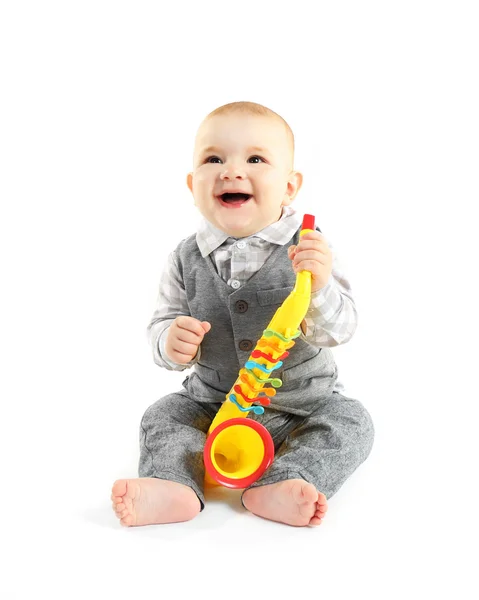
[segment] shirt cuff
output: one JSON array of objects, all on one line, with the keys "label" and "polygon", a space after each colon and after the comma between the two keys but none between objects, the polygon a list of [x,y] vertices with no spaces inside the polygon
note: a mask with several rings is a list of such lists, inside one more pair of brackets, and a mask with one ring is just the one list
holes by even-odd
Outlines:
[{"label": "shirt cuff", "polygon": [[320,328],[331,321],[331,320],[338,312],[342,305],[341,293],[335,284],[332,275],[325,287],[312,293],[309,307],[304,320],[306,324],[306,332],[304,335],[306,339],[312,337],[316,328]]}]

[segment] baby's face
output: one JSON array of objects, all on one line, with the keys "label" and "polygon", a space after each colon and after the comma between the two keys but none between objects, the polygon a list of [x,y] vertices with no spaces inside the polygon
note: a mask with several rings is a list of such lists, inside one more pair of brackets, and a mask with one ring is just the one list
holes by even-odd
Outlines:
[{"label": "baby's face", "polygon": [[193,194],[196,205],[204,217],[216,227],[233,237],[245,237],[253,234],[281,218],[282,206],[291,204],[301,184],[301,174],[292,172],[292,146],[285,127],[282,122],[270,117],[239,114],[212,116],[201,125],[197,135],[194,154],[194,171],[187,176],[188,186]]}]

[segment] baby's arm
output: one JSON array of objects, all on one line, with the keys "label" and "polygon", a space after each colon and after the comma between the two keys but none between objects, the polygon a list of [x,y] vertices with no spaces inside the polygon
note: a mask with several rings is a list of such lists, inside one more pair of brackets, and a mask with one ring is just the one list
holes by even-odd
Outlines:
[{"label": "baby's arm", "polygon": [[297,246],[291,246],[288,251],[295,272],[307,269],[312,272],[312,293],[310,305],[304,320],[301,325],[305,341],[320,347],[330,347],[345,343],[350,340],[357,327],[357,313],[349,282],[346,277],[332,246],[322,234],[316,231],[305,235]]},{"label": "baby's arm", "polygon": [[161,277],[156,308],[148,327],[147,332],[155,363],[169,370],[177,370],[181,371],[197,362],[200,355],[199,344],[210,327],[210,323],[202,323],[190,315],[183,281],[175,259],[174,251],[169,256]]}]

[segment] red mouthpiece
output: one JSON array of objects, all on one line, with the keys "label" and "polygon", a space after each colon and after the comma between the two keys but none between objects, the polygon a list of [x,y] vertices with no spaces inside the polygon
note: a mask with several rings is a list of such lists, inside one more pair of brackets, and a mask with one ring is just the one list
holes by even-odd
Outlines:
[{"label": "red mouthpiece", "polygon": [[303,218],[302,227],[303,231],[305,229],[309,229],[314,231],[315,227],[315,219],[314,215],[306,214],[305,214]]}]

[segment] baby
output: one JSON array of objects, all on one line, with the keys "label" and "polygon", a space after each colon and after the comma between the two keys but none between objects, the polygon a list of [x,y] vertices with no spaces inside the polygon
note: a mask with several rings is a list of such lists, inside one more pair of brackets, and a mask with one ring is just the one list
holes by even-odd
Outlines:
[{"label": "baby", "polygon": [[203,450],[209,426],[271,318],[293,288],[298,271],[309,270],[312,274],[311,302],[296,342],[278,375],[284,382],[263,415],[249,414],[268,429],[275,445],[275,459],[264,475],[242,492],[242,506],[259,517],[295,526],[318,526],[327,512],[327,501],[370,454],[375,430],[368,412],[358,401],[344,395],[330,347],[349,341],[356,328],[356,311],[349,284],[328,241],[318,229],[299,238],[301,221],[290,206],[302,185],[302,175],[293,169],[294,137],[289,125],[274,111],[252,102],[233,102],[211,112],[200,125],[195,142],[193,171],[187,175],[187,184],[204,219],[196,234],[182,240],[170,256],[161,281],[158,303],[148,329],[155,363],[171,371],[194,367],[178,392],[170,394],[148,407],[141,422],[139,478],[115,481],[111,496],[113,508],[122,525],[134,526],[185,521],[194,518],[205,506]]}]

